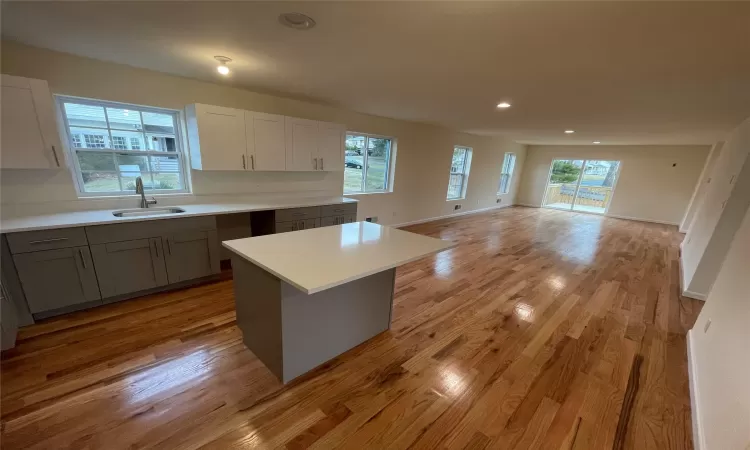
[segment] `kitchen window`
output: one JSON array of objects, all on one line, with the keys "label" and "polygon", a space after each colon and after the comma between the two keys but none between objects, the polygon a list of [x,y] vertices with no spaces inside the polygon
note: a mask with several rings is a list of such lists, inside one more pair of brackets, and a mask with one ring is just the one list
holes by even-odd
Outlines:
[{"label": "kitchen window", "polygon": [[179,111],[66,97],[58,97],[66,131],[74,175],[81,196],[101,196],[134,194],[136,177],[142,177],[145,191],[153,194],[176,193],[187,192],[186,169],[179,134]]},{"label": "kitchen window", "polygon": [[391,182],[393,149],[395,138],[358,133],[346,133],[345,145],[344,194],[387,192],[390,190]]},{"label": "kitchen window", "polygon": [[470,167],[471,162],[472,148],[459,146],[455,145],[451,164],[448,189],[447,196],[447,200],[457,200],[465,198]]},{"label": "kitchen window", "polygon": [[509,191],[511,184],[512,176],[514,169],[516,159],[516,155],[513,153],[505,153],[504,158],[498,191],[498,195],[506,194],[510,192]]}]

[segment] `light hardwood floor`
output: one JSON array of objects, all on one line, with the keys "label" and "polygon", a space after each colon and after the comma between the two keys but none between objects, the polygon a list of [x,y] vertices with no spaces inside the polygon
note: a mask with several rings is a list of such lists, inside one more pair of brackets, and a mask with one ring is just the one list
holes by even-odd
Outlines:
[{"label": "light hardwood floor", "polygon": [[235,323],[231,280],[106,306],[47,321],[22,330],[18,347],[2,354],[2,448],[290,448],[409,448],[692,449],[685,338],[702,305],[679,295],[678,247],[681,237],[676,227],[605,218],[598,216],[519,207],[411,226],[406,230],[459,242],[458,247],[398,269],[392,329],[283,388],[243,344]]}]

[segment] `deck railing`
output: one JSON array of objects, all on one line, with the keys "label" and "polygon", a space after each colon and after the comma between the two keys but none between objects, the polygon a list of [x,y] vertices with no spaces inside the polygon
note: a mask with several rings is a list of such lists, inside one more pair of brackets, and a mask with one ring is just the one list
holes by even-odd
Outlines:
[{"label": "deck railing", "polygon": [[[612,187],[580,186],[576,203],[578,205],[591,206],[605,208],[611,198],[612,192]],[[549,184],[547,190],[545,205],[556,204],[554,203],[572,204],[574,197],[576,188],[576,184]]]}]

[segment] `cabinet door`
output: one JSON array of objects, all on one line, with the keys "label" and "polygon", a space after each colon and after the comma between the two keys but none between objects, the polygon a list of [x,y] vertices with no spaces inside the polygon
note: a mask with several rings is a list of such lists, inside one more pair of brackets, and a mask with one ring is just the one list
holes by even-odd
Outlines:
[{"label": "cabinet door", "polygon": [[55,120],[55,113],[51,94],[46,81],[3,75],[2,80],[1,106],[2,112],[2,133],[0,149],[0,164],[1,168],[35,169],[58,168],[62,164],[61,146]]},{"label": "cabinet door", "polygon": [[343,125],[323,122],[319,122],[319,143],[318,147],[319,165],[319,170],[332,171],[344,171],[344,145],[346,129]]},{"label": "cabinet door", "polygon": [[311,218],[313,219],[300,220],[299,223],[298,229],[302,230],[307,229],[317,228],[320,227],[320,219],[318,218]]},{"label": "cabinet door", "polygon": [[77,304],[95,301],[101,298],[91,255],[87,246],[76,247],[19,254],[14,255],[14,261],[28,304],[31,313],[39,313]]},{"label": "cabinet door", "polygon": [[320,225],[322,227],[331,226],[336,224],[336,218],[335,216],[332,216],[328,217],[324,217],[319,220],[321,220]]},{"label": "cabinet door", "polygon": [[245,170],[248,163],[246,155],[245,116],[244,110],[197,104],[187,107],[188,129],[191,157],[193,169],[208,170]]},{"label": "cabinet door", "polygon": [[289,221],[287,222],[277,222],[275,225],[275,234],[296,231],[298,222],[296,221]]},{"label": "cabinet door", "polygon": [[286,138],[285,142],[286,148],[286,170],[305,171],[309,171],[318,170],[319,165],[318,160],[318,122],[309,120],[286,117],[285,122]]},{"label": "cabinet door", "polygon": [[154,288],[168,284],[161,238],[152,238],[93,245],[91,247],[102,297],[106,298]]},{"label": "cabinet door", "polygon": [[245,116],[246,126],[247,154],[249,159],[247,163],[247,169],[257,171],[284,171],[286,167],[285,124],[285,116],[246,111]]},{"label": "cabinet door", "polygon": [[173,233],[164,237],[166,244],[166,264],[169,283],[173,283],[208,276],[219,272],[219,249],[216,229],[209,231],[192,231]]}]

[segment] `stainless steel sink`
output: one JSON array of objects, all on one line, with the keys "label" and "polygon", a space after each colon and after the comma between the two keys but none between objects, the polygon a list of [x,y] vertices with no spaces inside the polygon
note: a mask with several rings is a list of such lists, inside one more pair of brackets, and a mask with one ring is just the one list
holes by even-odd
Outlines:
[{"label": "stainless steel sink", "polygon": [[164,215],[177,214],[185,212],[184,209],[177,207],[157,207],[155,208],[141,208],[124,210],[114,211],[113,214],[116,217],[136,217],[160,215]]}]

